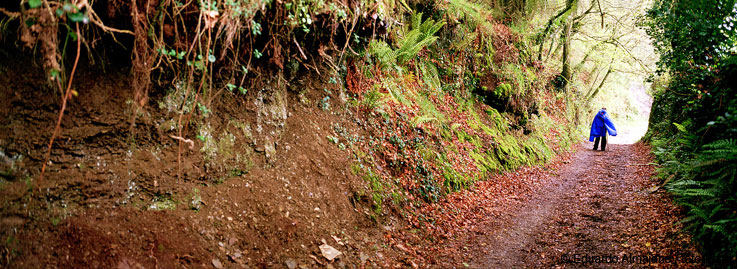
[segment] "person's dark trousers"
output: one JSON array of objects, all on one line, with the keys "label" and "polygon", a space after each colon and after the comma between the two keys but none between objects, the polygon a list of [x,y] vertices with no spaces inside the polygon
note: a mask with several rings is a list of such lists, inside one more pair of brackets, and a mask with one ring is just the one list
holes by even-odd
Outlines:
[{"label": "person's dark trousers", "polygon": [[600,137],[595,137],[594,143],[594,147],[593,150],[597,150],[599,145],[600,139],[601,141],[601,150],[604,151],[606,147],[607,142],[606,137],[607,136],[602,136]]}]

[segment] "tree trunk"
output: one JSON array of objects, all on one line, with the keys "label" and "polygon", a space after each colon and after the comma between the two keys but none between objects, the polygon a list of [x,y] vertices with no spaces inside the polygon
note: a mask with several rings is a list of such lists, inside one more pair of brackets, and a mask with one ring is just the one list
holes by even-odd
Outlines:
[{"label": "tree trunk", "polygon": [[563,83],[563,87],[566,92],[568,91],[568,84],[570,80],[571,82],[572,74],[570,65],[570,61],[571,31],[572,24],[569,20],[565,25],[563,41],[562,66],[561,75],[564,79]]}]

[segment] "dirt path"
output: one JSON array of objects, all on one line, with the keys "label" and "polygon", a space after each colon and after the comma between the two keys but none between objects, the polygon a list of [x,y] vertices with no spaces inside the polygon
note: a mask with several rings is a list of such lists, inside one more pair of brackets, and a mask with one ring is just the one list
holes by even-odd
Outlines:
[{"label": "dirt path", "polygon": [[[476,210],[495,212],[474,220],[468,225],[459,229],[466,231],[443,242],[448,248],[434,249],[426,253],[441,253],[439,257],[427,258],[429,263],[445,267],[495,268],[608,267],[702,267],[699,254],[690,243],[689,237],[681,232],[680,220],[682,213],[671,201],[666,190],[656,188],[658,182],[652,178],[654,168],[648,146],[639,143],[628,145],[610,145],[605,152],[591,150],[588,144],[582,145],[567,161],[539,170],[534,169],[511,174],[519,182],[525,182],[526,178],[534,178],[535,184],[511,202],[497,202],[471,205]],[[480,185],[468,198],[486,193],[487,185]],[[468,204],[473,202],[457,199],[454,204]]]},{"label": "dirt path", "polygon": [[551,180],[543,192],[533,196],[527,203],[523,203],[518,210],[510,215],[508,222],[509,226],[496,233],[488,234],[488,254],[473,261],[479,267],[509,268],[521,266],[522,258],[527,257],[529,246],[534,245],[536,237],[544,227],[545,222],[559,211],[567,209],[562,207],[561,202],[581,180],[587,172],[587,168],[592,166],[595,159],[594,156],[602,153],[586,150],[582,150],[573,156],[568,165],[563,166],[559,173],[553,173],[559,175]]}]

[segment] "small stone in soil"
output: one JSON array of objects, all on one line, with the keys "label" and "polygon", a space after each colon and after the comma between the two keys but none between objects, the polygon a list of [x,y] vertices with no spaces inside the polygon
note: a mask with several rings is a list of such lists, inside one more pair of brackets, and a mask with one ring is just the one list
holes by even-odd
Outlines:
[{"label": "small stone in soil", "polygon": [[297,268],[297,262],[292,259],[287,259],[286,261],[285,259],[285,264],[289,269],[293,269]]},{"label": "small stone in soil", "polygon": [[212,264],[215,268],[219,269],[223,268],[223,266],[221,262],[217,259],[212,259]]}]

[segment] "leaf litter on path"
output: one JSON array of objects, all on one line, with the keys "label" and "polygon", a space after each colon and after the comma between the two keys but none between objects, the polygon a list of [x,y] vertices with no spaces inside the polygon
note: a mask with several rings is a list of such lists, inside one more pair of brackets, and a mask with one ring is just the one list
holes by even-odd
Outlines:
[{"label": "leaf litter on path", "polygon": [[[649,148],[644,143],[630,145],[612,145],[604,152],[578,147],[577,151],[544,167],[524,167],[515,172],[507,172],[477,184],[469,190],[449,195],[444,201],[421,207],[417,218],[409,217],[411,226],[401,229],[391,236],[391,240],[415,246],[421,266],[439,267],[534,267],[607,266],[612,264],[597,264],[604,258],[616,259],[618,267],[642,266],[702,268],[700,254],[690,242],[690,237],[682,232],[679,221],[683,213],[682,209],[674,206],[668,193],[661,189],[652,189],[659,184],[654,178],[654,166],[633,164],[651,163],[652,159]],[[660,258],[653,263],[651,257]]]}]

